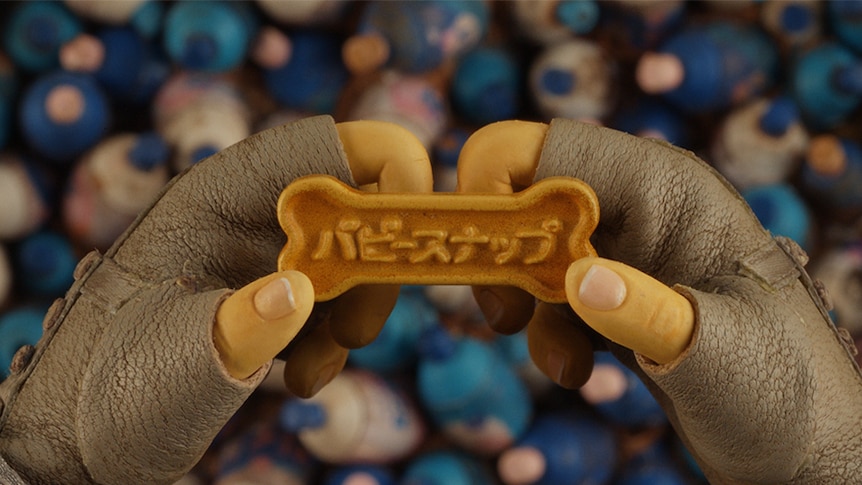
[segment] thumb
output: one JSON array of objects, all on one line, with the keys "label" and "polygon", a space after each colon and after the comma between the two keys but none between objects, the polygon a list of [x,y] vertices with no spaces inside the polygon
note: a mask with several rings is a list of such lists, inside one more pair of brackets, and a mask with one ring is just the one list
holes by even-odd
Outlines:
[{"label": "thumb", "polygon": [[566,275],[566,293],[569,304],[585,323],[610,340],[634,351],[660,364],[668,363],[680,356],[690,343],[694,328],[694,311],[690,302],[677,292],[643,272],[619,262],[601,258],[587,257],[574,262],[569,268]]},{"label": "thumb", "polygon": [[313,287],[307,276],[297,271],[283,271],[265,276],[248,284],[226,299],[218,309],[213,333],[215,344],[222,361],[230,374],[239,379],[247,378],[272,359],[291,342],[308,319],[314,303]]}]

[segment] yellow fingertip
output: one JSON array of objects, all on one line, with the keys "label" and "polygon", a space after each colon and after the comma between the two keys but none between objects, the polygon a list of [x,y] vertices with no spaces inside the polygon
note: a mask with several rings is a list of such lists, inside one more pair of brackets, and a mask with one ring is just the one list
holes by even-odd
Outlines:
[{"label": "yellow fingertip", "polygon": [[313,286],[308,277],[301,272],[289,270],[265,276],[240,289],[223,301],[216,313],[216,320],[213,331],[214,343],[223,363],[230,374],[237,379],[246,379],[268,362],[294,338],[310,315],[314,302]]},{"label": "yellow fingertip", "polygon": [[284,278],[288,280],[292,290],[294,300],[298,311],[302,308],[310,313],[314,298],[314,292],[313,285],[309,277],[300,271],[290,270],[280,271],[270,276]]},{"label": "yellow fingertip", "polygon": [[458,192],[510,193],[520,190],[532,183],[549,125],[543,123],[513,120],[507,120],[486,125],[471,135],[462,147],[457,166]]},{"label": "yellow fingertip", "polygon": [[572,308],[587,324],[612,341],[631,349],[660,364],[670,363],[681,355],[690,343],[694,327],[694,311],[690,302],[684,297],[666,285],[639,270],[616,261],[591,257],[578,260],[569,267],[566,277],[566,288],[567,298]]},{"label": "yellow fingertip", "polygon": [[414,134],[402,126],[389,122],[370,120],[338,122],[336,128],[346,154],[352,175],[358,185],[376,184],[380,192],[399,192],[428,193],[433,191],[433,175],[429,156],[426,149]]}]

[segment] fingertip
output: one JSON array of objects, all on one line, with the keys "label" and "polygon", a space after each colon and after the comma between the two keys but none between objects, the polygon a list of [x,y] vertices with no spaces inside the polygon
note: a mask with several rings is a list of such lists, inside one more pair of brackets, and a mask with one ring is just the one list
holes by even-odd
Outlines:
[{"label": "fingertip", "polygon": [[580,307],[584,307],[598,311],[609,311],[619,308],[624,302],[627,296],[628,286],[624,278],[628,268],[607,260],[595,257],[588,257],[577,261],[568,268],[566,276],[566,291],[568,300],[576,310]]},{"label": "fingertip", "polygon": [[382,329],[396,303],[400,290],[399,285],[365,285],[352,288],[334,300],[331,310],[330,321],[330,333],[337,344],[348,349],[360,348],[371,343],[375,339]]},{"label": "fingertip", "polygon": [[566,274],[566,287],[568,288],[574,282],[580,282],[580,280],[589,268],[595,264],[599,263],[604,259],[596,256],[585,256],[587,257],[580,258],[571,263],[568,268]]},{"label": "fingertip", "polygon": [[293,395],[303,398],[308,398],[313,396],[327,384],[333,380],[346,364],[349,351],[337,344],[332,337],[329,321],[323,321],[307,334],[303,338],[284,359],[285,363],[283,378],[286,387]]},{"label": "fingertip", "polygon": [[300,271],[292,270],[287,270],[276,273],[289,281],[292,289],[294,300],[298,307],[309,307],[313,306],[315,296],[313,284],[308,276]]},{"label": "fingertip", "polygon": [[554,305],[540,302],[527,328],[528,348],[533,361],[542,372],[561,387],[568,389],[577,389],[585,383],[591,374],[593,366],[593,348],[592,343],[570,314],[567,315]]},{"label": "fingertip", "polygon": [[494,286],[475,286],[473,290],[476,302],[490,327],[496,332],[508,335],[516,333],[524,328],[533,316],[536,303],[535,298],[527,292],[516,287]]},{"label": "fingertip", "polygon": [[380,192],[406,192],[429,193],[433,191],[433,175],[429,156],[425,147],[417,136],[405,127],[392,122],[364,119],[360,120],[340,122],[336,124],[338,135],[348,159],[349,167],[356,183],[361,186],[376,184]]},{"label": "fingertip", "polygon": [[546,123],[516,120],[506,120],[484,126],[471,135],[462,147],[457,164],[458,182],[457,192],[467,192],[511,193],[530,185],[534,177],[539,158],[548,128]]},{"label": "fingertip", "polygon": [[647,357],[660,364],[671,362],[679,356],[690,342],[694,327],[694,309],[686,298],[663,283],[637,269],[619,262],[601,258],[585,258],[574,263],[568,268],[566,276],[566,292],[568,301],[573,310],[591,327],[607,338]]},{"label": "fingertip", "polygon": [[602,264],[606,261],[612,261],[596,256],[585,256],[587,257],[580,258],[571,263],[568,268],[566,274],[566,286],[568,287],[574,281],[580,282],[580,280],[587,271],[595,264]]},{"label": "fingertip", "polygon": [[235,299],[250,312],[254,313],[264,321],[274,321],[286,318],[306,320],[314,303],[314,292],[312,283],[306,275],[297,271],[289,270],[270,274],[251,283],[236,293],[231,299]]},{"label": "fingertip", "polygon": [[307,276],[297,271],[283,271],[264,276],[238,290],[223,301],[217,311],[213,334],[215,345],[224,364],[230,374],[239,379],[245,379],[268,362],[294,338],[310,316],[314,303],[313,285]]},{"label": "fingertip", "polygon": [[284,385],[291,394],[302,399],[308,399],[313,397],[336,377],[346,364],[346,359],[345,362],[332,362],[319,368],[315,373],[297,377],[297,372],[289,370],[286,365],[284,369]]}]

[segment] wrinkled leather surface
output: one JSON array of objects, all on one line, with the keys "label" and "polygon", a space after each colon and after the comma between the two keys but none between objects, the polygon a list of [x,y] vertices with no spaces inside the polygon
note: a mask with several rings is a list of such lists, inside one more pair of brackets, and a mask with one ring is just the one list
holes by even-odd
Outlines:
[{"label": "wrinkled leather surface", "polygon": [[0,457],[0,483],[7,485],[25,485],[25,483],[21,477],[4,461],[1,455]]},{"label": "wrinkled leather surface", "polygon": [[213,346],[211,332],[218,303],[233,290],[276,270],[277,255],[285,241],[274,211],[279,192],[296,177],[314,173],[330,174],[352,184],[352,178],[332,118],[317,117],[278,127],[249,138],[204,161],[174,179],[150,209],[144,213],[104,256],[90,255],[79,265],[76,283],[46,317],[47,330],[31,359],[0,385],[0,403],[6,403],[0,421],[0,456],[29,483],[122,484],[143,483],[173,483],[198,460],[217,432],[266,374],[266,367],[242,383],[228,376]]},{"label": "wrinkled leather surface", "polygon": [[581,178],[596,190],[601,209],[600,223],[593,240],[599,255],[627,263],[674,287],[691,301],[696,311],[696,332],[690,347],[675,361],[662,367],[613,344],[611,349],[646,381],[712,483],[858,483],[862,474],[862,376],[825,313],[823,305],[796,255],[799,251],[789,242],[775,238],[762,228],[740,196],[716,172],[692,154],[660,142],[637,138],[607,129],[565,120],[554,120],[547,136],[535,179],[560,175]]}]

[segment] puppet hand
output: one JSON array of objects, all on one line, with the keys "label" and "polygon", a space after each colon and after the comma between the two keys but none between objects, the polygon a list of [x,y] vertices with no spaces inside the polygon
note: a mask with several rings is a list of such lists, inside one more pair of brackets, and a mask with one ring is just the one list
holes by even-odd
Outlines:
[{"label": "puppet hand", "polygon": [[[250,394],[269,369],[268,363],[299,331],[309,317],[319,323],[288,358],[290,374],[300,392],[312,392],[341,369],[349,347],[368,343],[380,328],[397,296],[397,287],[362,287],[312,311],[312,288],[305,276],[291,270],[275,274],[277,255],[286,242],[275,213],[277,197],[290,182],[303,175],[326,174],[360,185],[378,181],[379,190],[431,191],[431,169],[423,147],[407,131],[387,123],[360,122],[335,125],[329,117],[316,117],[265,131],[224,150],[174,178],[159,198],[104,255],[89,254],[76,269],[76,284],[47,314],[45,335],[35,349],[21,353],[11,376],[0,384],[0,455],[18,472],[34,483],[171,483],[196,463],[220,428]],[[329,366],[331,373],[320,378],[320,366]],[[339,320],[349,310],[353,320]]]},{"label": "puppet hand", "polygon": [[308,319],[314,304],[314,293],[311,282],[304,274],[294,271],[285,271],[265,276],[247,285],[226,299],[220,306],[216,315],[216,322],[213,334],[215,346],[228,372],[235,378],[246,379],[267,363],[294,339]]},{"label": "puppet hand", "polygon": [[[659,363],[667,363],[679,356],[691,339],[694,323],[691,305],[686,299],[659,281],[627,265],[601,258],[584,258],[572,264],[567,273],[566,286],[568,300],[579,316],[602,335]],[[561,386],[575,388],[583,384],[589,376],[592,367],[591,344],[584,333],[573,326],[567,314],[542,303],[534,310],[533,297],[520,290],[509,287],[478,287],[473,290],[492,327],[506,334],[518,330],[531,321],[528,331],[530,348],[537,365]],[[506,122],[485,127],[468,140],[459,163],[459,191],[509,193],[529,185],[534,178],[548,126],[540,123]]]},{"label": "puppet hand", "polygon": [[[281,352],[296,337],[309,315],[313,302],[313,289],[307,277],[295,271],[269,275],[253,282],[226,300],[219,310],[214,333],[216,346],[231,375],[241,379],[246,378],[277,355],[286,361],[284,379],[289,390],[300,397],[310,397],[335,377],[345,365],[349,349],[363,346],[371,342],[380,331],[397,299],[398,287],[390,285],[374,285],[353,288],[333,301],[318,305],[312,322],[286,351]],[[393,124],[369,121],[340,123],[336,126],[340,141],[346,153],[353,179],[367,190],[377,190],[381,192],[430,192],[432,188],[430,162],[422,144],[405,129]],[[264,312],[277,316],[268,318],[260,313]]]},{"label": "puppet hand", "polygon": [[[464,146],[459,164],[459,188],[471,192],[512,192],[548,176],[572,176],[587,182],[597,194],[602,216],[592,241],[600,257],[577,261],[567,270],[566,287],[569,304],[592,329],[582,326],[568,307],[534,302],[530,296],[512,288],[475,288],[477,299],[492,327],[508,333],[526,325],[533,359],[549,375],[568,388],[583,383],[589,375],[594,340],[606,346],[644,379],[710,480],[782,483],[798,480],[810,482],[852,480],[851,464],[862,459],[862,437],[845,430],[862,427],[862,417],[846,409],[862,407],[862,377],[827,315],[821,293],[804,270],[805,255],[792,241],[768,235],[739,195],[707,165],[688,152],[657,141],[642,139],[604,128],[557,119],[550,125],[508,121],[480,129]],[[601,337],[593,339],[588,336],[594,329]]]}]

